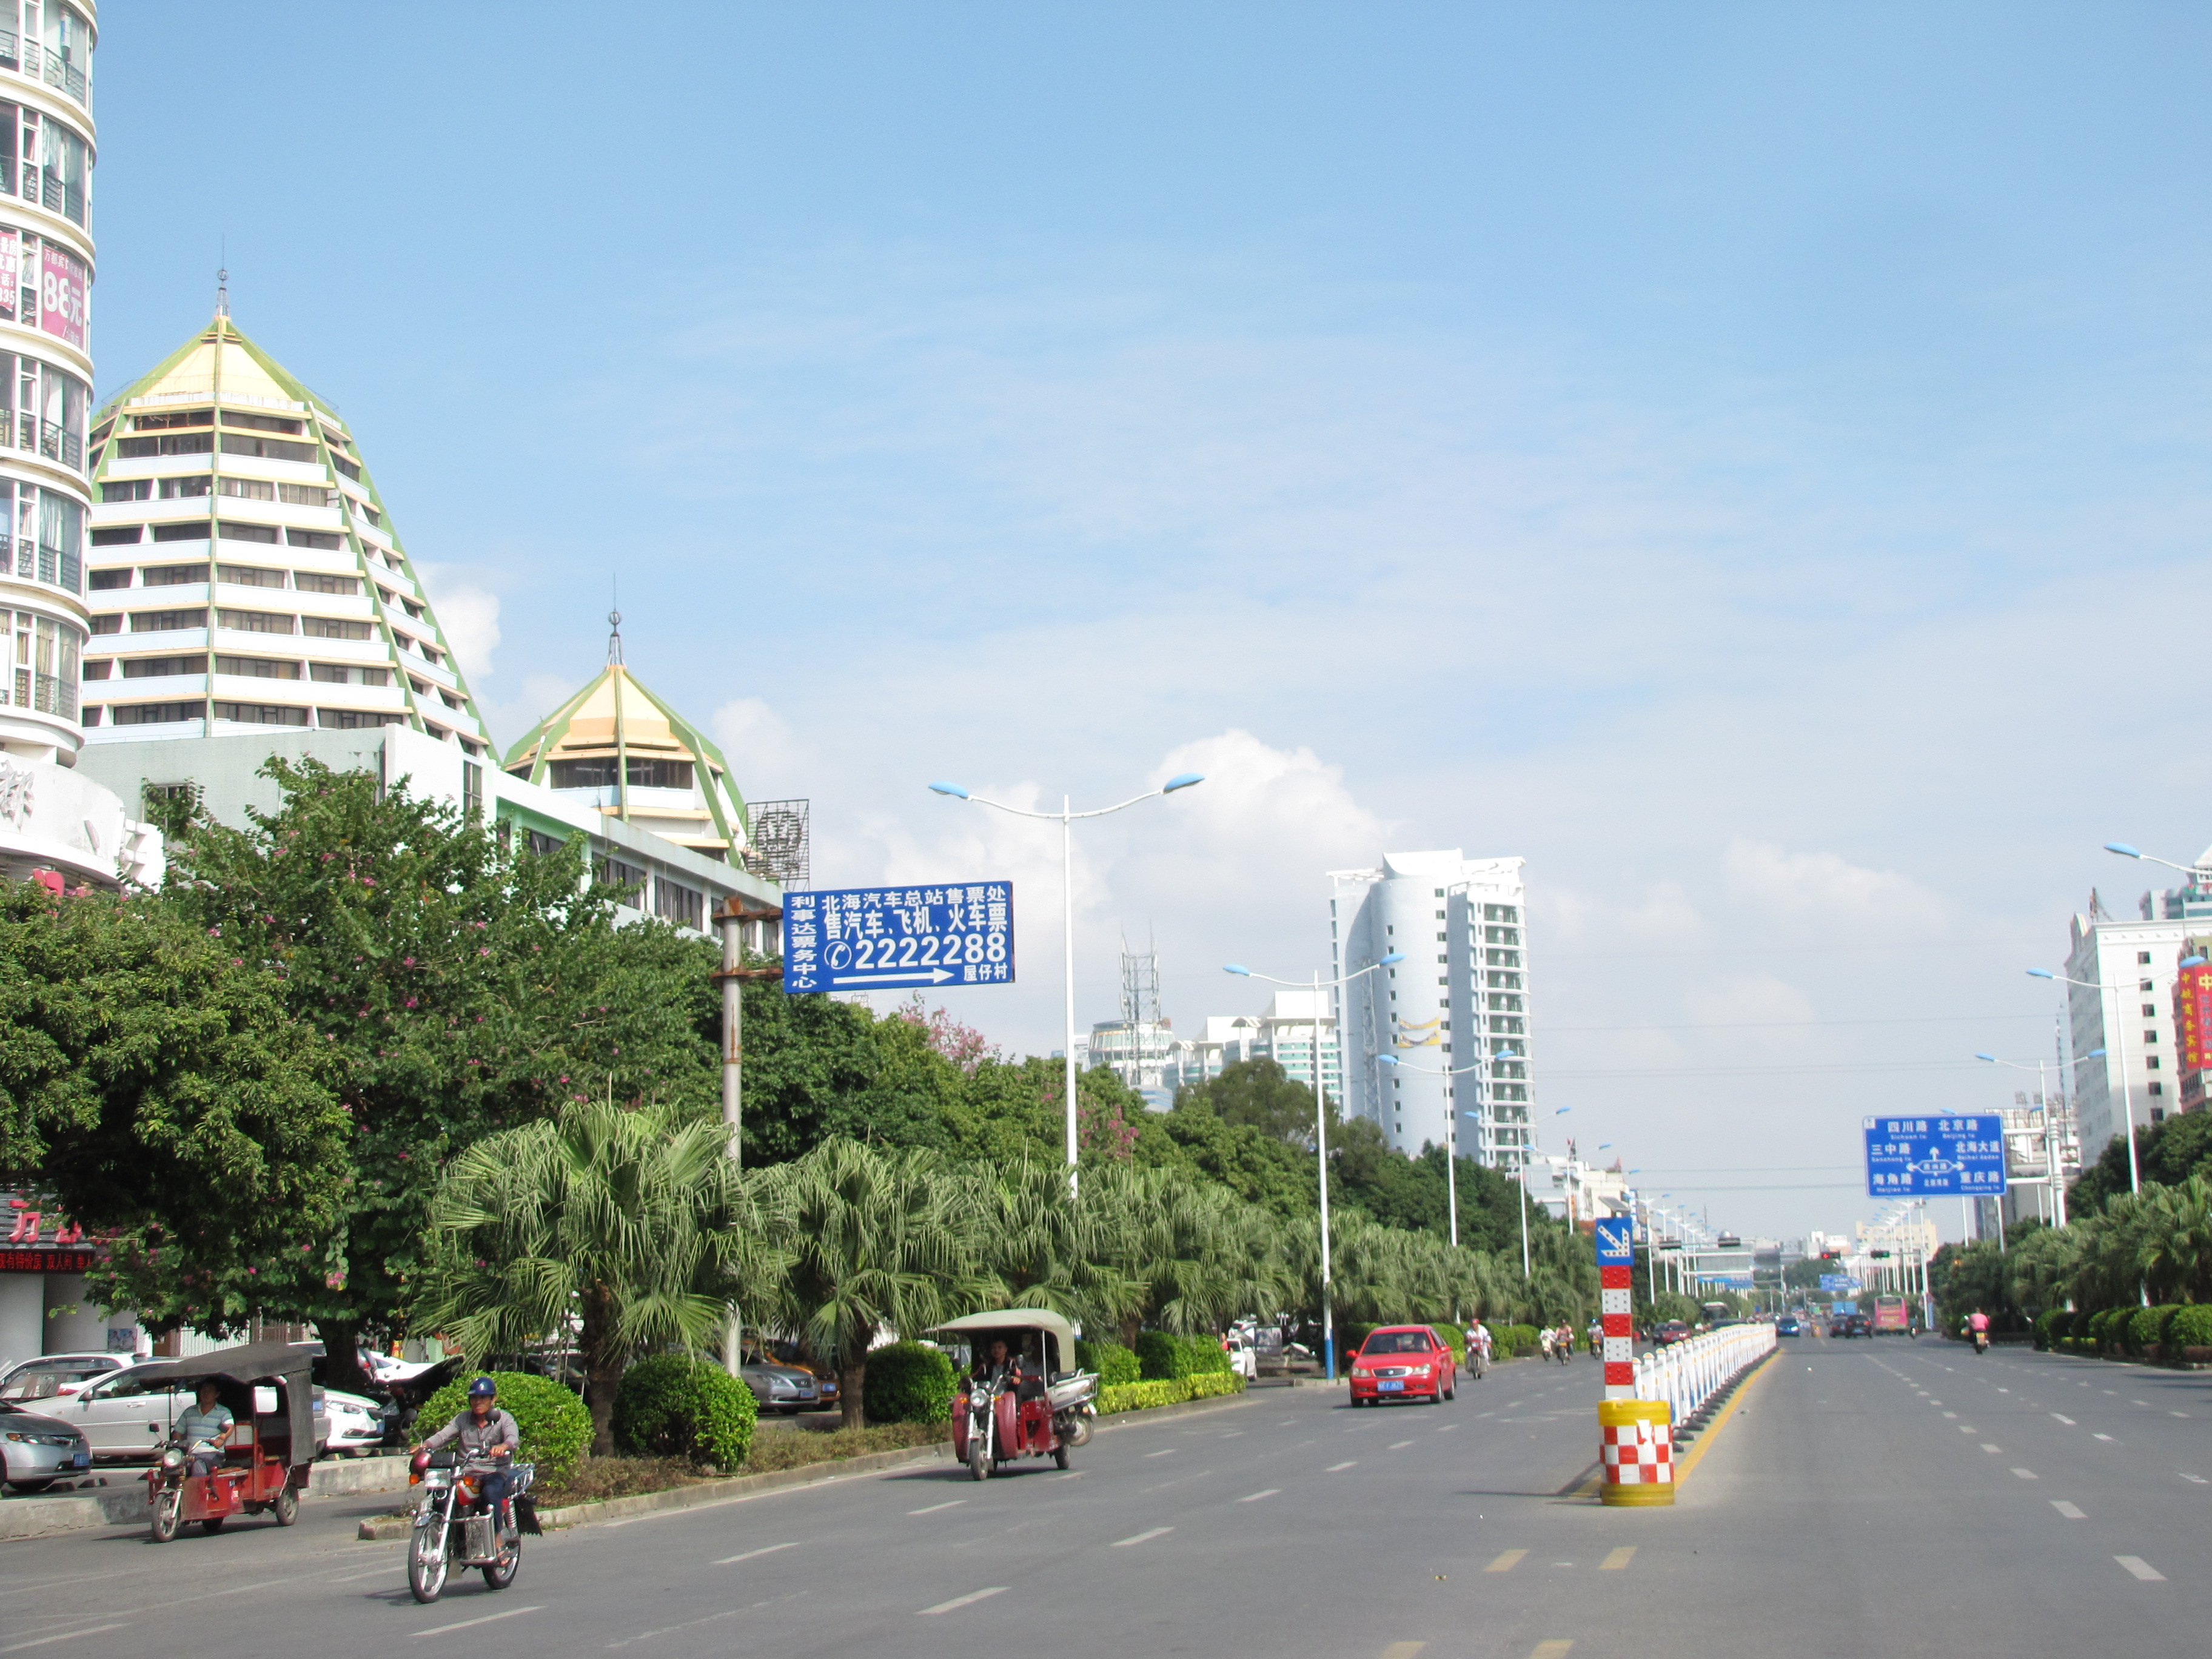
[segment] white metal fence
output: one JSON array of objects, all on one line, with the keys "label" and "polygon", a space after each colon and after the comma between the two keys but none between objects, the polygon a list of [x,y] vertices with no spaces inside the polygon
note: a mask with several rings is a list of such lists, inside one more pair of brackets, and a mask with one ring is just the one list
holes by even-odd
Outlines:
[{"label": "white metal fence", "polygon": [[1773,1325],[1761,1323],[1723,1328],[1698,1334],[1683,1342],[1644,1355],[1637,1363],[1636,1398],[1646,1401],[1664,1401],[1671,1404],[1673,1421],[1679,1425],[1696,1412],[1715,1392],[1777,1346]]}]

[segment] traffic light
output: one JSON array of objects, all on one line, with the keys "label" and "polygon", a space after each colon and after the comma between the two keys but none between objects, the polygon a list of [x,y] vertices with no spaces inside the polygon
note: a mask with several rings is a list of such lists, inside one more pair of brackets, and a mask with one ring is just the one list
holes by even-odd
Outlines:
[{"label": "traffic light", "polygon": [[1889,1259],[1892,1253],[1886,1249],[1872,1249],[1868,1254],[1871,1259],[1879,1260]]},{"label": "traffic light", "polygon": [[1835,1261],[1840,1260],[1840,1252],[1834,1250],[1825,1250],[1821,1253],[1820,1259],[1825,1261]]}]

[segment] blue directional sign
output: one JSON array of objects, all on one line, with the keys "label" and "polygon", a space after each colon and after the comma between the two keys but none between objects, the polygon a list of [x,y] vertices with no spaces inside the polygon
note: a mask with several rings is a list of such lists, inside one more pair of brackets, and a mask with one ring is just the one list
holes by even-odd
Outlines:
[{"label": "blue directional sign", "polygon": [[1632,1244],[1633,1221],[1630,1217],[1600,1218],[1595,1224],[1595,1257],[1601,1266],[1632,1266],[1634,1261]]},{"label": "blue directional sign", "polygon": [[1861,1288],[1859,1282],[1849,1275],[1835,1274],[1822,1274],[1820,1278],[1820,1286],[1822,1291],[1832,1294],[1853,1294]]},{"label": "blue directional sign", "polygon": [[2007,1191],[2002,1119],[1995,1115],[1966,1116],[1869,1117],[1863,1120],[1868,1190],[1875,1197],[1943,1195],[1996,1196]]},{"label": "blue directional sign", "polygon": [[784,896],[781,929],[784,990],[793,994],[1012,982],[1014,979],[1012,884],[1003,880],[956,884],[788,892]]}]

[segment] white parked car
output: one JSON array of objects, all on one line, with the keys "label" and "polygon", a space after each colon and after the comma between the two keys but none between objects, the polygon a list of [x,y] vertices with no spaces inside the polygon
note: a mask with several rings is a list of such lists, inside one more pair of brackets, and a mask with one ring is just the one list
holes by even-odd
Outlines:
[{"label": "white parked car", "polygon": [[137,1362],[132,1355],[89,1352],[46,1355],[19,1362],[0,1372],[0,1402],[73,1396],[92,1382]]},{"label": "white parked car", "polygon": [[167,1386],[162,1372],[148,1366],[124,1367],[91,1382],[67,1398],[56,1398],[42,1407],[44,1413],[70,1424],[83,1436],[95,1460],[152,1458],[162,1449],[176,1418],[193,1404],[191,1390]]},{"label": "white parked car", "polygon": [[1257,1375],[1257,1361],[1255,1348],[1242,1333],[1232,1332],[1224,1340],[1224,1346],[1230,1358],[1231,1370],[1249,1382],[1255,1380]]},{"label": "white parked car", "polygon": [[332,1454],[365,1455],[381,1448],[385,1437],[386,1417],[389,1408],[365,1396],[326,1389],[319,1391],[323,1400],[326,1449]]}]

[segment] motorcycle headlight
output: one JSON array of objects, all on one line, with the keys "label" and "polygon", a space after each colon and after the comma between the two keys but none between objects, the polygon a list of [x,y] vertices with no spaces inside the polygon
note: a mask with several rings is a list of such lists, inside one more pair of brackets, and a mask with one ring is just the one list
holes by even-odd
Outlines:
[{"label": "motorcycle headlight", "polygon": [[163,1450],[161,1460],[161,1467],[167,1470],[174,1470],[182,1467],[185,1461],[185,1454],[179,1449],[172,1447]]}]

